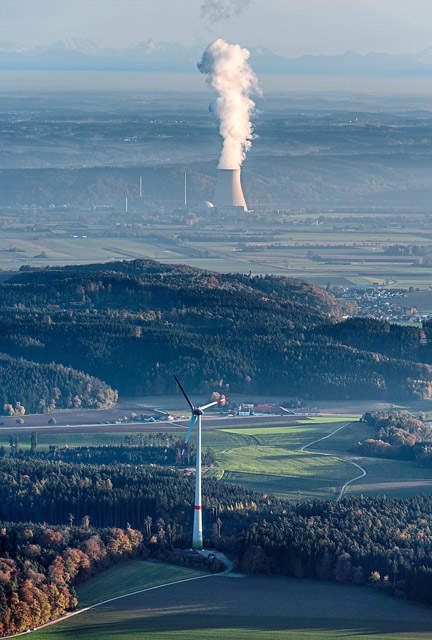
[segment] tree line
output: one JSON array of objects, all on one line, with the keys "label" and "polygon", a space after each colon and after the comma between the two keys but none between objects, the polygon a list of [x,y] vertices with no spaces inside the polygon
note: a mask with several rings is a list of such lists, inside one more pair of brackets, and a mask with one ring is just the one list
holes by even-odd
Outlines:
[{"label": "tree line", "polygon": [[[265,496],[236,485],[229,485],[211,478],[203,480],[203,512],[205,545],[217,547],[235,555],[238,568],[242,571],[304,577],[358,584],[368,584],[402,597],[432,603],[432,496],[418,496],[409,500],[358,497],[346,498],[340,502],[322,501],[293,505],[272,496]],[[157,466],[103,465],[80,464],[32,459],[1,459],[0,464],[0,520],[10,521],[12,513],[16,519],[61,526],[79,521],[88,514],[96,527],[132,528],[140,530],[150,546],[155,544],[160,552],[189,547],[192,528],[194,492],[194,478],[177,469]]]},{"label": "tree line", "polygon": [[366,456],[372,456],[414,461],[424,466],[432,467],[432,428],[422,413],[418,419],[404,409],[399,411],[379,411],[367,412],[363,415],[362,420],[377,430],[375,438],[368,438],[361,442],[355,443],[352,447],[353,452]]},{"label": "tree line", "polygon": [[[172,434],[149,434],[146,438],[144,434],[137,434],[142,444],[133,444],[134,439],[133,434],[125,436],[126,445],[115,445],[63,447],[51,444],[47,450],[38,450],[37,443],[37,432],[32,432],[30,449],[19,448],[19,440],[16,434],[10,438],[10,458],[26,458],[50,461],[57,461],[97,465],[107,465],[126,464],[131,465],[156,464],[162,466],[184,466],[196,465],[196,446],[189,442],[182,459],[179,458],[183,448],[184,439],[178,438]],[[202,464],[211,465],[215,463],[215,452],[208,446],[202,453]],[[0,447],[0,457],[4,457],[6,453],[6,447]]]},{"label": "tree line", "polygon": [[111,565],[135,554],[141,549],[143,538],[142,533],[129,527],[98,530],[89,527],[89,517],[84,517],[80,526],[49,527],[45,525],[35,524],[0,523],[0,635],[7,635],[21,632],[55,619],[77,607],[77,601],[74,586]]},{"label": "tree line", "polygon": [[108,384],[95,377],[76,370],[69,366],[51,362],[43,363],[36,362],[0,353],[0,413],[4,415],[14,415],[21,416],[27,413],[41,413],[50,412],[60,408],[101,408],[108,407],[117,401],[118,395]]}]

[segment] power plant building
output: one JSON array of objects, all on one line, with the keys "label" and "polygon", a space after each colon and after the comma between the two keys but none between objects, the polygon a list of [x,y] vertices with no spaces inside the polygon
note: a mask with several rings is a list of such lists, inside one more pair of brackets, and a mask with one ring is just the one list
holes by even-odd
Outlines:
[{"label": "power plant building", "polygon": [[220,211],[227,212],[234,210],[236,212],[248,210],[244,197],[241,184],[240,175],[240,168],[236,169],[218,169],[217,181],[213,203]]}]

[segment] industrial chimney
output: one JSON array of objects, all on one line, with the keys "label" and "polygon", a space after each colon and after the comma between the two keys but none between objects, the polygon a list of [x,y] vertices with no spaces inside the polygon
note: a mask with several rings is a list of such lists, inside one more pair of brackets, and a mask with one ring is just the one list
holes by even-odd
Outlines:
[{"label": "industrial chimney", "polygon": [[241,207],[246,212],[247,208],[242,189],[240,178],[240,168],[237,169],[218,169],[217,182],[214,197],[214,205],[219,208]]}]

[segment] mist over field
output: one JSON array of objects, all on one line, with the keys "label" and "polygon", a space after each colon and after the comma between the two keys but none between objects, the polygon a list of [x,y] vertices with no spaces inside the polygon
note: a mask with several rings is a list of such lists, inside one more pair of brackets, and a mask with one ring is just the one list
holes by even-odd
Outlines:
[{"label": "mist over field", "polygon": [[[4,92],[0,97],[0,205],[7,206],[31,204],[114,205],[125,197],[135,195],[138,176],[142,174],[145,195],[152,202],[162,201],[182,204],[182,172],[188,169],[190,202],[211,201],[221,144],[217,122],[207,108],[213,94],[207,91],[190,93],[153,91],[43,92]],[[412,96],[378,96],[371,94],[317,94],[268,92],[256,98],[257,109],[252,122],[257,136],[243,166],[243,185],[250,205],[264,204],[277,207],[313,207],[317,210],[342,207],[383,207],[408,210],[429,210],[432,194],[431,152],[432,120],[428,98]]]}]

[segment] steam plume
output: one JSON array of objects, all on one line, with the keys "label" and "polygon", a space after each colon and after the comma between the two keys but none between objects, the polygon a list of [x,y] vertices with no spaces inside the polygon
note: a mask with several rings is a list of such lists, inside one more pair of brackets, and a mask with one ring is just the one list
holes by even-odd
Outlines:
[{"label": "steam plume", "polygon": [[219,38],[207,47],[198,66],[200,72],[207,75],[207,83],[217,91],[219,96],[210,106],[220,121],[220,133],[223,138],[223,147],[219,163],[219,169],[236,169],[240,167],[254,137],[251,118],[255,105],[250,96],[253,92],[260,93],[257,79],[248,62],[250,52],[238,45],[231,45]]},{"label": "steam plume", "polygon": [[233,13],[238,16],[251,2],[251,0],[204,0],[201,9],[201,15],[204,17],[209,17],[212,22],[215,22],[222,19],[229,19]]}]

